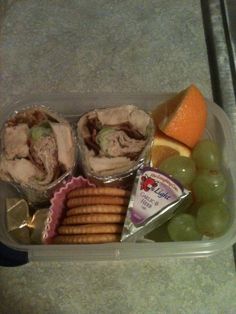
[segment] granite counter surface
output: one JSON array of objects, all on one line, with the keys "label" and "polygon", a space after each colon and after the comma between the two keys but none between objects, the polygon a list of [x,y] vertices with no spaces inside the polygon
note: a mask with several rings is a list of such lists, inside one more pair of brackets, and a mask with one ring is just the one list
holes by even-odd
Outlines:
[{"label": "granite counter surface", "polygon": [[[96,0],[92,1],[62,0],[41,1],[25,0],[17,1],[1,1],[1,29],[0,46],[1,66],[0,89],[0,102],[3,106],[31,93],[58,92],[168,92],[179,91],[193,82],[201,89],[206,96],[211,97],[211,86],[201,12],[200,0],[134,0],[120,1]],[[214,256],[206,258],[168,258],[106,262],[31,262],[24,266],[13,268],[0,268],[0,313],[149,313],[236,313],[236,278],[232,249],[229,248]]]}]

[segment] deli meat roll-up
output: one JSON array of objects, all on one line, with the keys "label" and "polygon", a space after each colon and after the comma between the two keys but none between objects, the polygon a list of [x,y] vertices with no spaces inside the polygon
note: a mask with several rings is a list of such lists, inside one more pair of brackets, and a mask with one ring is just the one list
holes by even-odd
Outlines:
[{"label": "deli meat roll-up", "polygon": [[70,124],[63,118],[44,107],[34,107],[17,112],[7,120],[2,131],[2,148],[0,160],[0,179],[4,181],[10,182],[20,188],[31,202],[40,202],[45,200],[49,197],[51,192],[58,184],[66,176],[72,172],[75,166],[75,142]]},{"label": "deli meat roll-up", "polygon": [[82,161],[82,165],[86,176],[95,181],[100,183],[108,184],[113,182],[122,181],[122,178],[126,178],[138,168],[142,163],[150,143],[153,137],[154,128],[152,119],[149,114],[135,106],[131,105],[124,105],[118,107],[94,110],[83,115],[78,122],[77,127],[79,145],[79,149]]}]

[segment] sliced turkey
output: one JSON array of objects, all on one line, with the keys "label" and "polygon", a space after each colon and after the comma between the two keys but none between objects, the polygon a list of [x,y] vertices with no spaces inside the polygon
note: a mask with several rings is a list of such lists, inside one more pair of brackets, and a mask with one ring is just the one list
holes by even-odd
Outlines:
[{"label": "sliced turkey", "polygon": [[113,158],[103,157],[97,157],[89,156],[89,161],[92,171],[100,175],[110,175],[114,174],[114,171],[123,171],[127,169],[127,166],[131,168],[133,163],[129,158],[125,157],[117,157]]},{"label": "sliced turkey", "polygon": [[44,179],[39,181],[38,184],[41,185],[47,185],[53,181],[56,172],[58,167],[59,167],[58,163],[57,152],[57,147],[55,138],[52,136],[47,136],[39,139],[32,144],[30,150],[32,158],[38,166],[38,167],[42,167],[44,169],[45,175]]},{"label": "sliced turkey", "polygon": [[20,184],[27,185],[37,180],[42,180],[44,176],[44,173],[40,170],[30,161],[24,158],[12,160],[8,160],[4,158],[2,158],[1,163],[1,168],[3,172],[8,178],[10,181],[10,178],[16,182]]},{"label": "sliced turkey", "polygon": [[71,133],[71,129],[70,129],[69,125],[56,123],[50,123],[50,125],[54,133],[57,145],[58,153],[58,159],[59,163],[63,165],[66,170],[68,170],[73,167],[74,159],[74,145]]},{"label": "sliced turkey", "polygon": [[29,148],[27,143],[29,131],[29,129],[28,125],[24,123],[20,123],[19,125],[6,127],[4,133],[3,137],[5,153],[7,159],[13,159],[17,157],[18,158],[27,157],[29,153]]}]

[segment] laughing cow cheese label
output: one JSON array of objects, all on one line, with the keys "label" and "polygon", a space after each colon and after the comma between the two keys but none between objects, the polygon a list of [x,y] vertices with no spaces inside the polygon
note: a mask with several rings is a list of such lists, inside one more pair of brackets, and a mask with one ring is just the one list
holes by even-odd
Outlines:
[{"label": "laughing cow cheese label", "polygon": [[184,206],[186,201],[189,201],[190,191],[186,190],[181,184],[169,176],[151,167],[144,167],[139,170],[136,178],[129,205],[122,234],[121,241],[136,240],[155,229],[173,216],[178,208]]},{"label": "laughing cow cheese label", "polygon": [[150,170],[147,169],[139,178],[133,207],[131,211],[131,219],[134,224],[139,224],[144,222],[155,214],[161,211],[172,203],[177,201],[183,194],[183,188],[165,175],[156,171]]}]

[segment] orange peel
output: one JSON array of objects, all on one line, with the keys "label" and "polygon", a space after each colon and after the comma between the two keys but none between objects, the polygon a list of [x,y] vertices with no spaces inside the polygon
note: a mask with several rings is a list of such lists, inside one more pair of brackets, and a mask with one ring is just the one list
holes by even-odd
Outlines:
[{"label": "orange peel", "polygon": [[193,148],[202,136],[206,126],[207,116],[207,105],[205,100],[202,94],[198,88],[194,85],[190,85],[189,87],[179,93],[175,96],[163,103],[154,110],[151,114],[157,127],[165,134],[170,137],[186,145],[191,148]]}]

